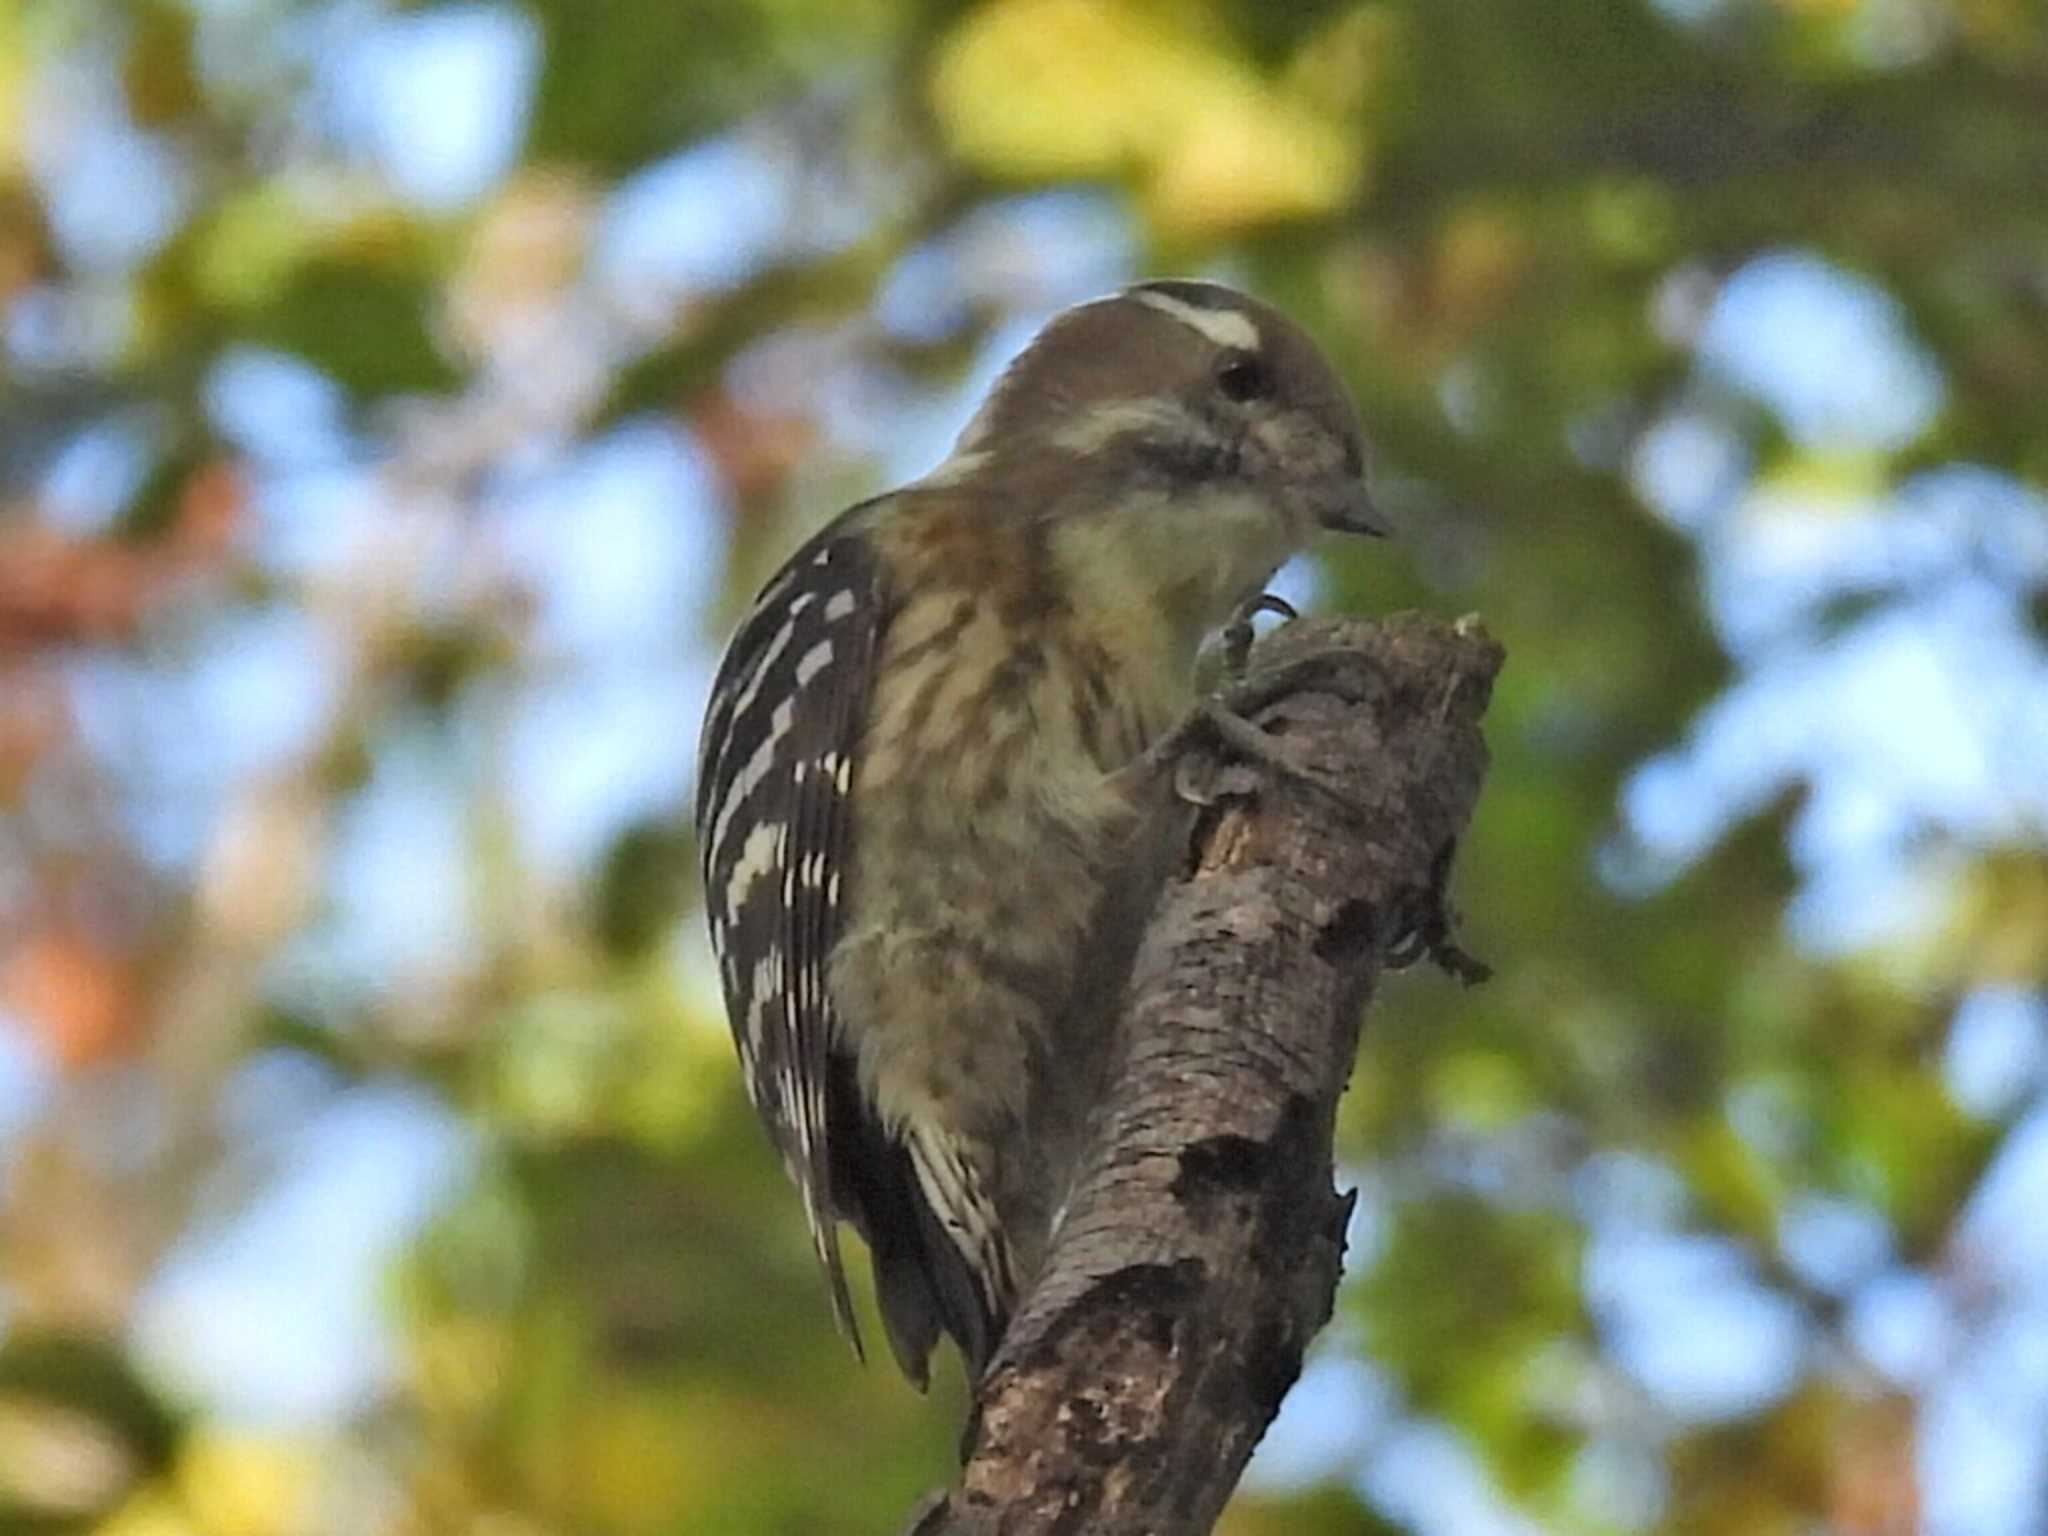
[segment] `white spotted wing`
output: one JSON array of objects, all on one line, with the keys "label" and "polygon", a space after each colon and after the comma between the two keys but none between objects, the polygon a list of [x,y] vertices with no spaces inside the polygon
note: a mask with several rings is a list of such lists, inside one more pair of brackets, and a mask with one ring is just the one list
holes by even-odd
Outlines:
[{"label": "white spotted wing", "polygon": [[748,1090],[802,1196],[839,1323],[859,1348],[837,1240],[828,1139],[827,1072],[835,1028],[826,967],[841,927],[838,905],[850,835],[849,793],[888,599],[875,557],[848,514],[823,530],[771,579],[728,647],[715,682],[700,747],[696,814],[711,939]]}]

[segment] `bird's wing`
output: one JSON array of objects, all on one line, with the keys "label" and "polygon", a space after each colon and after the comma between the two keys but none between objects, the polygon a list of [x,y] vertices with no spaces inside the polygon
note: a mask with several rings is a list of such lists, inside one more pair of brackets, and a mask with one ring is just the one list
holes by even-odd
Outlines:
[{"label": "bird's wing", "polygon": [[828,1091],[835,1026],[826,966],[841,929],[851,817],[850,794],[876,657],[890,602],[880,561],[846,516],[829,526],[793,556],[757,599],[722,660],[701,742],[696,811],[711,939],[748,1090],[804,1199],[812,1239],[829,1284],[835,1317],[857,1351],[861,1348],[838,1247]]}]

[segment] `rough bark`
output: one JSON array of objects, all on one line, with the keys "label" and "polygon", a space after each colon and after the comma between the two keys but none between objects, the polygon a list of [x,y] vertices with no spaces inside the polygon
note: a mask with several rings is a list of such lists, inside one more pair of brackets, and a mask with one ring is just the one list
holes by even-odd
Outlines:
[{"label": "rough bark", "polygon": [[1503,653],[1475,626],[1404,616],[1383,622],[1297,622],[1262,641],[1235,700],[1269,735],[1272,761],[1217,748],[1182,760],[1180,790],[1201,803],[1184,866],[1152,918],[1120,1029],[1107,1112],[1043,1271],[981,1382],[965,1439],[961,1482],[914,1520],[911,1536],[1188,1535],[1209,1531],[1333,1305],[1351,1199],[1333,1191],[1331,1133],[1366,1008],[1383,969],[1427,956],[1470,981],[1484,972],[1454,947],[1443,891],[1453,850],[1471,815],[1487,760],[1478,725]]}]

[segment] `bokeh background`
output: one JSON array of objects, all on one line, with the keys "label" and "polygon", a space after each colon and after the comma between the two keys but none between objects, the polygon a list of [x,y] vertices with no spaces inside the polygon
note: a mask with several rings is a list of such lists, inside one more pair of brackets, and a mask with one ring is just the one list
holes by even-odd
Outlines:
[{"label": "bokeh background", "polygon": [[1407,537],[1290,566],[1282,589],[1328,610],[1482,612],[1511,653],[1488,723],[1497,762],[1457,877],[1469,942],[1500,974],[1477,992],[1416,972],[1385,989],[1344,1108],[1341,1153],[1361,1196],[1341,1306],[1224,1522],[1228,1534],[2025,1536],[2048,1527],[2048,17],[2034,0],[721,0],[20,0],[0,7],[0,1530],[158,1536],[882,1533],[947,1475],[962,1399],[955,1372],[925,1401],[835,1339],[793,1199],[742,1099],[699,928],[686,812],[698,719],[721,639],[777,559],[844,502],[931,465],[998,367],[1053,308],[1149,273],[1204,273],[1253,286],[1313,327],[1348,373],[1379,447],[1379,488]]}]

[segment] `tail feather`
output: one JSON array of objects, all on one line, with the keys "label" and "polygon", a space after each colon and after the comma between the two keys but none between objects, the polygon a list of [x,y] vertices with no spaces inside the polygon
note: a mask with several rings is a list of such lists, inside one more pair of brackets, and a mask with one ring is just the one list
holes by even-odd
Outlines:
[{"label": "tail feather", "polygon": [[974,1377],[985,1367],[1006,1320],[985,1291],[959,1240],[935,1211],[914,1152],[882,1127],[860,1100],[851,1061],[835,1057],[832,1075],[834,1203],[857,1225],[870,1250],[879,1308],[891,1350],[905,1376],[921,1391],[929,1384],[929,1359],[941,1331],[955,1339]]},{"label": "tail feather", "polygon": [[826,1278],[835,1322],[859,1361],[865,1362],[866,1350],[854,1313],[838,1240],[837,1218],[829,1204],[821,1200],[807,1201],[807,1214],[814,1248]]}]

